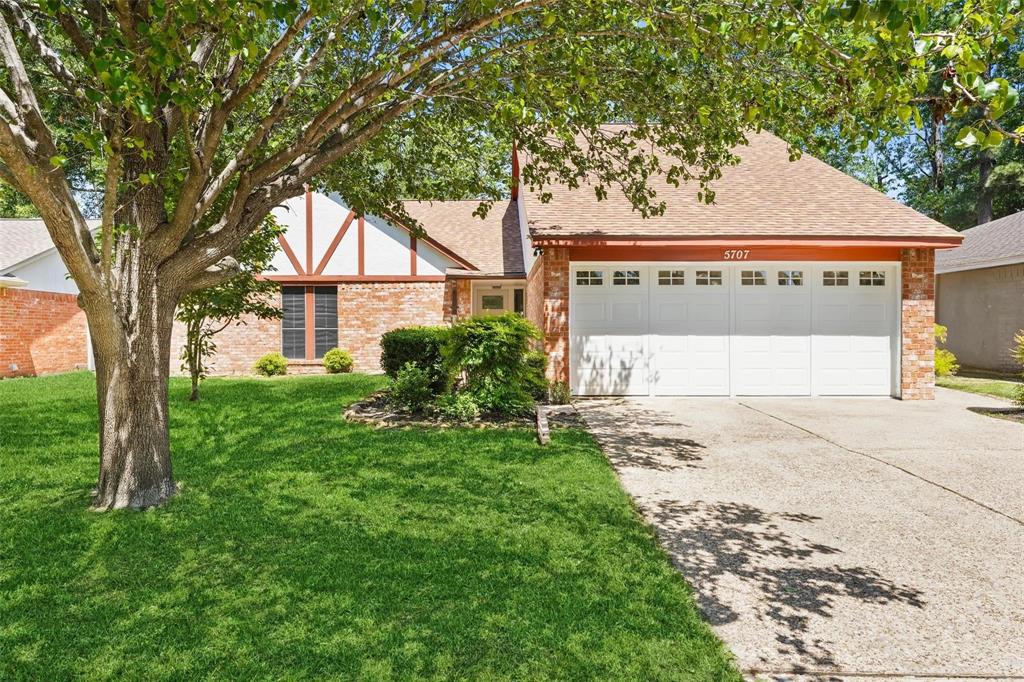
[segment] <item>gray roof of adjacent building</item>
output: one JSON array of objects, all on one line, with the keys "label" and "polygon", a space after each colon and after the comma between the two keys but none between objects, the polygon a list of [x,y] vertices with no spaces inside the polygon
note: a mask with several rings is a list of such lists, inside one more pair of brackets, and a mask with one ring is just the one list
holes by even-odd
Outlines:
[{"label": "gray roof of adjacent building", "polygon": [[[43,220],[39,219],[24,219],[0,218],[0,275],[5,274],[9,269],[19,265],[32,258],[47,252],[55,248]],[[99,226],[99,220],[88,220],[87,223],[92,230]]]},{"label": "gray roof of adjacent building", "polygon": [[956,248],[940,250],[936,255],[936,274],[952,272],[979,269],[1024,263],[1024,210],[963,231],[964,241]]}]

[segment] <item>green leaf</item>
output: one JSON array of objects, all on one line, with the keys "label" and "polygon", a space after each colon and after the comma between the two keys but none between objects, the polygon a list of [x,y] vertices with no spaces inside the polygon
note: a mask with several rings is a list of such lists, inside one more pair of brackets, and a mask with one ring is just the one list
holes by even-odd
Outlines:
[{"label": "green leaf", "polygon": [[897,108],[897,114],[901,122],[906,123],[910,118],[913,112],[913,108],[910,106],[905,104],[901,105]]},{"label": "green leaf", "polygon": [[49,162],[55,168],[59,167],[63,167],[68,161],[67,157],[60,155],[55,155],[50,157]]}]

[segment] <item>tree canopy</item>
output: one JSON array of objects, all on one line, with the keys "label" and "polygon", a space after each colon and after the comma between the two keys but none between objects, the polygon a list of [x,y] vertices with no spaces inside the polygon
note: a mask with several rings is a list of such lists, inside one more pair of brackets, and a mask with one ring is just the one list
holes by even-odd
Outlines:
[{"label": "tree canopy", "polygon": [[[995,56],[1020,38],[1020,0],[946,2],[937,0],[690,0],[89,0],[0,0],[0,177],[36,208],[79,289],[93,339],[100,399],[101,470],[96,503],[102,508],[156,504],[173,493],[166,425],[166,381],[171,323],[177,303],[191,292],[222,283],[239,272],[235,255],[275,205],[302,192],[305,184],[335,191],[357,212],[404,218],[402,195],[497,198],[506,188],[508,151],[513,141],[528,154],[522,180],[536,192],[549,183],[591,184],[598,197],[621,190],[644,216],[665,210],[647,182],[654,173],[689,182],[705,200],[713,200],[713,183],[746,131],[765,126],[800,147],[826,126],[855,145],[917,118],[925,101],[954,118],[974,117],[960,143],[992,150],[1022,134],[1005,123],[1018,95],[991,67]],[[97,205],[102,225],[97,240],[83,220],[89,201]],[[609,133],[608,122],[633,123]]]}]

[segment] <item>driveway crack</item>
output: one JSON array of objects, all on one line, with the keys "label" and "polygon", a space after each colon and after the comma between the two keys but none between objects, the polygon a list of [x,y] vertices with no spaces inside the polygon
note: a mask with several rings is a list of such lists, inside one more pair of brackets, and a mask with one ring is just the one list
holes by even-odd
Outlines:
[{"label": "driveway crack", "polygon": [[968,502],[1007,519],[1024,528],[1024,520],[1013,516],[949,487],[920,475],[910,470],[874,455],[848,447],[811,430],[748,404],[740,401],[739,405],[804,432],[835,447],[855,455],[866,458],[897,470],[918,480],[954,495]]}]

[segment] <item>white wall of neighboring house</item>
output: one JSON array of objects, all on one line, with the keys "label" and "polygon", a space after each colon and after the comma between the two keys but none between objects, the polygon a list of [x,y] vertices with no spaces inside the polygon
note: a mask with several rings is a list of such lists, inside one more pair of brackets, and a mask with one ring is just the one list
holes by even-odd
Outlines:
[{"label": "white wall of neighboring house", "polygon": [[30,258],[11,268],[6,268],[4,274],[11,274],[27,282],[25,288],[44,292],[78,294],[78,289],[73,279],[68,276],[67,269],[56,250],[51,250]]}]

